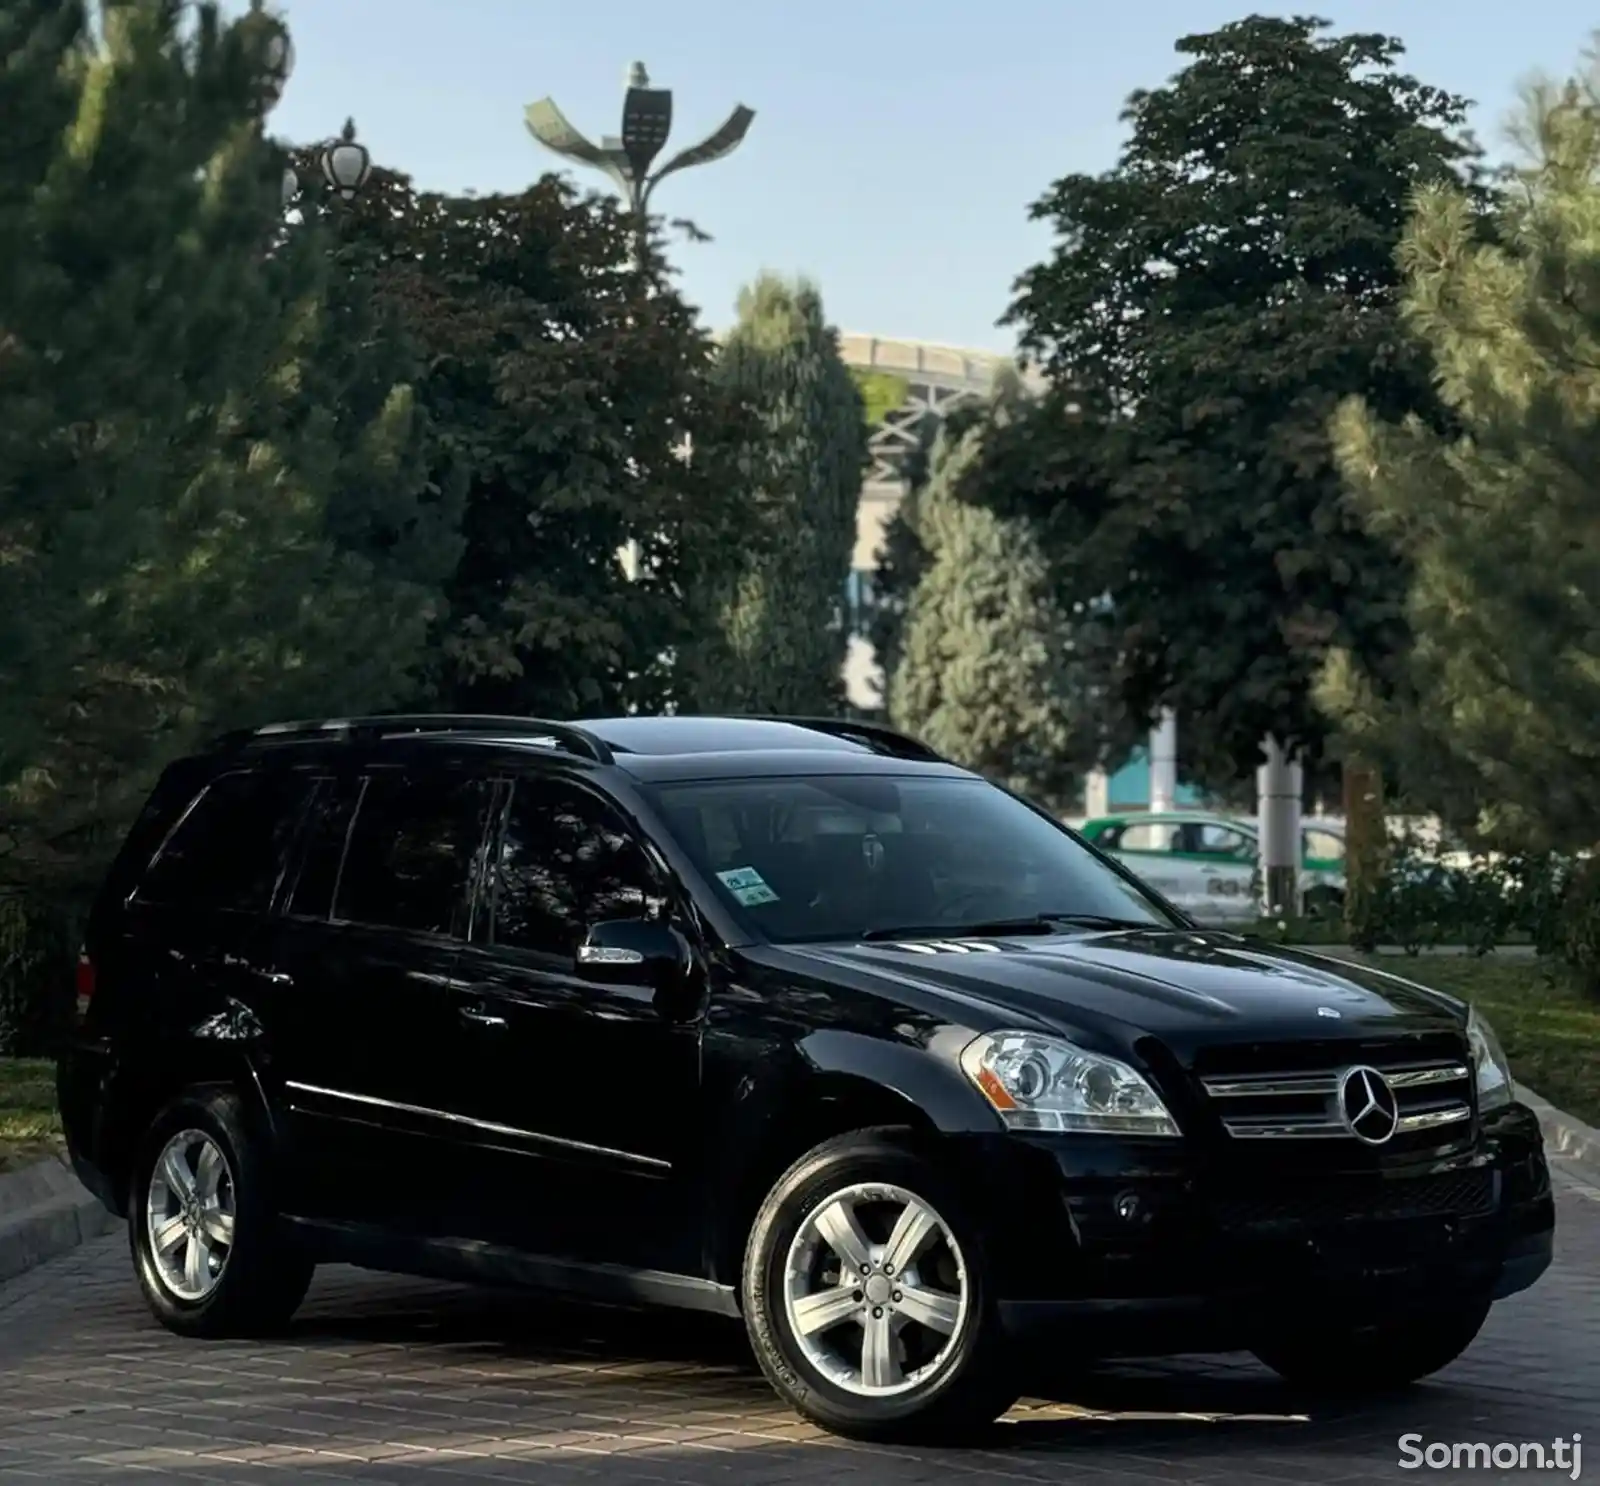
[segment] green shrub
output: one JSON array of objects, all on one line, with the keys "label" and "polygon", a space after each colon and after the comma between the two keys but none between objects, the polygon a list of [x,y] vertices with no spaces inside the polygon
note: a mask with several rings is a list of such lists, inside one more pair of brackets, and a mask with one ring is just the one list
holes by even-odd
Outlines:
[{"label": "green shrub", "polygon": [[55,1052],[70,1013],[73,963],[70,934],[64,916],[16,896],[0,896],[0,1057],[45,1057]]},{"label": "green shrub", "polygon": [[1356,943],[1396,945],[1413,954],[1437,945],[1462,945],[1479,956],[1507,943],[1530,943],[1542,954],[1556,953],[1562,937],[1561,923],[1571,869],[1570,860],[1550,855],[1474,855],[1465,863],[1446,863],[1416,841],[1404,839],[1393,844],[1385,871],[1364,903]]},{"label": "green shrub", "polygon": [[1565,884],[1561,899],[1556,951],[1583,990],[1591,994],[1600,994],[1600,859],[1592,857],[1577,864]]}]

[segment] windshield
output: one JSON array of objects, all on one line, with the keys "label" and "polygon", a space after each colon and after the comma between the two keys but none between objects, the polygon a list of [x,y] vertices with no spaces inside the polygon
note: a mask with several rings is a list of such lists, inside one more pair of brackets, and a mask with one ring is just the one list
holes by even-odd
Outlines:
[{"label": "windshield", "polygon": [[943,777],[811,776],[658,785],[655,800],[676,839],[738,916],[774,943],[907,935],[1001,932],[1001,926],[1048,928],[1048,920],[1071,919],[1171,928],[1179,922],[1046,817],[981,780]]}]

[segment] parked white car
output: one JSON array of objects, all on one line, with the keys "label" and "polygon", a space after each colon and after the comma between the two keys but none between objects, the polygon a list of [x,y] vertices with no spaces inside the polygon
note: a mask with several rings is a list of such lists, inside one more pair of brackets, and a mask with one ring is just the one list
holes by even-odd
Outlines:
[{"label": "parked white car", "polygon": [[[1166,898],[1203,923],[1253,922],[1259,915],[1259,843],[1256,823],[1204,811],[1139,812],[1088,819],[1079,829],[1086,838],[1121,861]],[[1343,869],[1345,845],[1342,823],[1309,818],[1302,823],[1302,854],[1300,887],[1307,912],[1332,914],[1342,908],[1345,884]]]}]

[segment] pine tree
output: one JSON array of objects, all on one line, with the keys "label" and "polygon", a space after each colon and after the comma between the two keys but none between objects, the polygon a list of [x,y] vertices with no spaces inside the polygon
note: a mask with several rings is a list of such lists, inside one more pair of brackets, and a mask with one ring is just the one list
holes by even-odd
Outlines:
[{"label": "pine tree", "polygon": [[743,483],[752,520],[762,528],[749,562],[734,577],[721,605],[719,632],[698,649],[695,702],[700,709],[833,716],[843,707],[842,673],[848,642],[842,612],[854,545],[867,439],[862,396],[839,352],[836,332],[827,325],[819,292],[804,280],[793,285],[768,275],[741,294],[738,322],[717,356],[717,376],[731,399],[747,408],[755,426],[743,453]]},{"label": "pine tree", "polygon": [[1443,397],[1461,425],[1461,435],[1447,439],[1418,421],[1388,422],[1363,403],[1346,404],[1335,427],[1339,462],[1369,528],[1408,556],[1415,572],[1406,607],[1415,642],[1395,677],[1376,677],[1347,654],[1334,655],[1323,677],[1321,699],[1350,735],[1389,761],[1410,798],[1506,843],[1537,847],[1590,847],[1600,840],[1600,561],[1600,308],[1600,100],[1592,87],[1573,84],[1563,91],[1541,90],[1530,101],[1529,130],[1537,155],[1505,198],[1497,243],[1484,244],[1468,197],[1444,186],[1422,192],[1402,248],[1405,321],[1433,353]]},{"label": "pine tree", "polygon": [[[406,618],[419,596],[388,581],[386,560],[355,557],[332,527],[337,487],[357,470],[337,449],[368,448],[374,471],[404,406],[373,420],[348,395],[355,384],[312,365],[329,348],[326,241],[314,230],[283,234],[283,153],[263,132],[270,38],[256,13],[228,23],[215,7],[168,0],[106,0],[91,31],[82,6],[5,6],[3,85],[26,125],[0,168],[0,234],[10,269],[0,292],[0,612],[0,692],[10,713],[0,731],[0,878],[75,892],[91,881],[163,762],[207,732],[291,711],[378,705],[411,687],[423,628]],[[327,404],[321,433],[298,416],[310,388]]]},{"label": "pine tree", "polygon": [[1084,693],[1070,619],[1050,592],[1050,572],[1028,523],[1000,515],[978,500],[985,443],[1023,409],[1023,395],[1013,379],[1005,380],[980,419],[942,431],[932,452],[930,478],[917,499],[917,531],[928,561],[906,609],[902,655],[889,680],[888,701],[892,721],[973,770],[1064,809],[1094,754],[1085,721],[1094,699]]}]

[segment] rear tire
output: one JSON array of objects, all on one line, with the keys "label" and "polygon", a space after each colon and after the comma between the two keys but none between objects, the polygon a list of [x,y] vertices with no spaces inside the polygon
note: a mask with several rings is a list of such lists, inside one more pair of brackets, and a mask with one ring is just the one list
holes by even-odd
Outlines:
[{"label": "rear tire", "polygon": [[161,1111],[141,1142],[134,1163],[129,1212],[130,1246],[141,1289],[153,1314],[168,1329],[183,1335],[212,1338],[260,1335],[284,1327],[307,1294],[315,1263],[285,1240],[276,1206],[270,1158],[236,1092],[220,1087],[188,1090]]},{"label": "rear tire", "polygon": [[749,1235],[741,1280],[743,1313],[755,1355],[773,1388],[801,1415],[835,1434],[866,1440],[952,1439],[991,1424],[1020,1396],[996,1310],[984,1232],[952,1178],[890,1130],[865,1130],[822,1143],[796,1162],[770,1190]]},{"label": "rear tire", "polygon": [[1343,1394],[1378,1393],[1402,1388],[1444,1368],[1461,1356],[1478,1336],[1490,1309],[1488,1301],[1472,1301],[1453,1308],[1358,1328],[1323,1326],[1260,1344],[1254,1355],[1291,1384],[1319,1392]]}]

